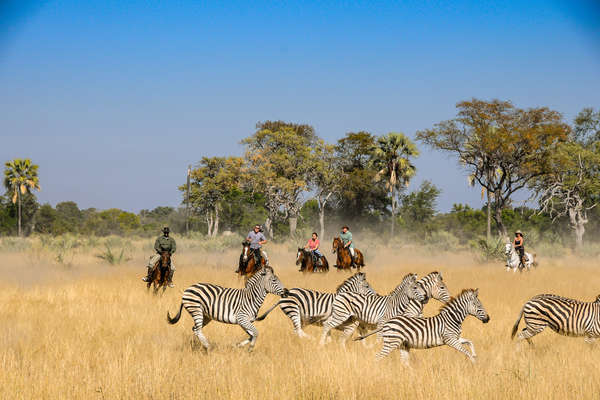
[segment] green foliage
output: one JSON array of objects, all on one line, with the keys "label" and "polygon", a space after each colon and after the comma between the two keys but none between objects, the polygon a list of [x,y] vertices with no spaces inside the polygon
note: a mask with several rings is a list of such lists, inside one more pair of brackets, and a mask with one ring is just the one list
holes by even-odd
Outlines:
[{"label": "green foliage", "polygon": [[479,262],[505,261],[505,246],[504,242],[500,239],[492,240],[488,241],[487,239],[483,238],[478,238],[470,242],[471,247],[476,257]]},{"label": "green foliage", "polygon": [[431,221],[436,213],[436,203],[440,193],[439,189],[429,181],[425,181],[420,185],[419,189],[408,194],[401,196],[401,205],[399,213],[405,224],[413,226],[416,224],[424,224],[429,221]]}]

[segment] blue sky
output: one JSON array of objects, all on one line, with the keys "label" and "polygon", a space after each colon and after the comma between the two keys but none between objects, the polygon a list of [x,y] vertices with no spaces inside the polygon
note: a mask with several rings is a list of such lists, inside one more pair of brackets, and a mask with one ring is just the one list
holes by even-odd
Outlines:
[{"label": "blue sky", "polygon": [[[507,99],[522,107],[547,106],[562,112],[569,122],[582,107],[600,108],[600,6],[594,1],[524,1],[506,2],[468,1],[339,2],[37,1],[3,1],[0,10],[0,161],[26,156],[40,165],[40,202],[76,201],[80,207],[121,208],[133,211],[164,205],[179,205],[181,197],[176,187],[185,181],[186,167],[205,156],[242,154],[241,139],[252,134],[257,121],[279,119],[312,124],[323,139],[333,142],[349,131],[367,130],[376,134],[398,131],[413,136],[415,132],[454,116],[456,102],[473,97]],[[418,172],[411,189],[427,178],[442,189],[438,209],[445,211],[458,202],[481,206],[479,190],[467,188],[466,174],[452,158],[420,146],[423,154],[416,161]]]}]

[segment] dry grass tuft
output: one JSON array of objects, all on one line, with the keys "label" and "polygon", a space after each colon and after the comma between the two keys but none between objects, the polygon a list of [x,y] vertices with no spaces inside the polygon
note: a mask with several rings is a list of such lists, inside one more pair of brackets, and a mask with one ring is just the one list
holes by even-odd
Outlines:
[{"label": "dry grass tuft", "polygon": [[[491,316],[491,322],[485,325],[471,317],[465,322],[463,336],[473,341],[479,356],[478,364],[472,366],[460,353],[448,348],[411,352],[413,369],[403,369],[397,353],[379,363],[374,363],[374,355],[379,348],[366,349],[354,341],[343,351],[335,341],[321,350],[316,340],[301,340],[292,334],[291,322],[276,309],[265,321],[256,323],[260,333],[255,351],[252,355],[231,346],[245,335],[239,327],[210,322],[204,332],[216,349],[208,355],[192,346],[192,320],[186,312],[176,326],[167,325],[166,311],[176,312],[183,288],[198,281],[239,287],[243,284],[233,273],[238,255],[235,251],[212,254],[191,251],[177,255],[176,288],[159,298],[148,294],[141,280],[147,255],[135,249],[133,260],[122,266],[110,266],[95,258],[93,251],[75,254],[70,268],[56,264],[51,256],[29,250],[2,254],[0,298],[0,398],[106,398],[251,398],[264,399],[297,398],[326,399],[399,398],[426,399],[510,398],[531,399],[597,398],[600,391],[599,346],[545,332],[534,339],[537,348],[520,347],[510,340],[510,331],[522,305],[533,294],[549,292],[591,301],[600,293],[600,282],[596,261],[576,262],[544,260],[534,273],[519,275],[504,272],[501,266],[477,266],[464,255],[434,256],[411,260],[414,254],[381,249],[365,270],[369,281],[378,292],[385,293],[392,289],[408,271],[421,275],[440,269],[453,295],[467,287],[479,287],[481,300]],[[285,248],[270,246],[270,253],[276,272],[287,287],[306,287],[332,291],[346,275],[332,270],[328,275],[301,276],[293,262],[294,255]],[[424,311],[430,315],[437,312],[439,304],[433,300]],[[305,331],[317,339],[320,328],[308,327]],[[278,300],[270,294],[263,309]]]}]

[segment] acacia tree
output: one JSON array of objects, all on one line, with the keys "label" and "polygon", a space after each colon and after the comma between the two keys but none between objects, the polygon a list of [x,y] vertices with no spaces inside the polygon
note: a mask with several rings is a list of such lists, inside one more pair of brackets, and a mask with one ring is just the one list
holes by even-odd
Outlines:
[{"label": "acacia tree", "polygon": [[268,216],[264,224],[271,239],[273,236],[272,224],[282,212],[284,218],[289,224],[290,235],[296,232],[297,220],[301,206],[302,195],[309,187],[310,174],[314,161],[313,148],[317,139],[313,128],[308,125],[296,124],[279,121],[267,121],[257,124],[257,131],[251,136],[241,142],[246,145],[246,156],[252,175],[254,188],[265,195],[265,200]]},{"label": "acacia tree", "polygon": [[319,211],[320,237],[323,238],[325,230],[325,209],[327,205],[334,197],[332,197],[335,193],[339,191],[338,176],[339,173],[334,152],[334,146],[327,144],[320,139],[315,149],[314,166],[310,175],[311,185],[314,189]]},{"label": "acacia tree", "polygon": [[539,198],[540,204],[540,212],[547,212],[555,220],[560,217],[567,215],[576,240],[576,247],[579,251],[583,244],[583,238],[588,220],[587,211],[597,206],[600,201],[600,112],[594,112],[593,109],[588,108],[581,111],[575,119],[575,125],[569,141],[558,146],[549,159],[550,166],[548,174],[542,176],[533,183],[532,187]]},{"label": "acacia tree", "polygon": [[510,204],[512,195],[529,184],[535,179],[547,173],[549,166],[549,155],[558,143],[566,140],[570,129],[562,120],[561,114],[545,107],[522,109],[517,108],[507,101],[494,100],[490,102],[476,99],[457,103],[458,114],[456,118],[438,123],[433,128],[417,132],[417,139],[434,148],[455,154],[460,162],[477,182],[493,195],[493,216],[499,235],[506,236],[508,231],[502,220],[502,209]]},{"label": "acacia tree", "polygon": [[33,189],[40,191],[38,172],[38,166],[32,163],[30,159],[15,159],[5,163],[4,184],[5,188],[10,192],[12,192],[12,203],[18,203],[18,235],[22,237],[22,196],[26,193],[30,193]]},{"label": "acacia tree", "polygon": [[[203,157],[196,168],[191,171],[191,180],[190,202],[197,213],[204,215],[207,225],[207,235],[211,237],[217,237],[219,230],[220,214],[221,204],[228,193],[239,185],[244,172],[244,160],[239,157]],[[186,188],[185,185],[179,188],[185,192]]]},{"label": "acacia tree", "polygon": [[416,173],[416,168],[411,162],[410,158],[417,157],[419,153],[414,143],[402,133],[397,133],[391,132],[386,135],[379,137],[373,151],[373,163],[375,168],[378,169],[374,179],[376,182],[383,181],[385,187],[389,192],[391,200],[391,235],[394,236],[396,210],[398,207],[398,194],[409,184],[410,180]]}]

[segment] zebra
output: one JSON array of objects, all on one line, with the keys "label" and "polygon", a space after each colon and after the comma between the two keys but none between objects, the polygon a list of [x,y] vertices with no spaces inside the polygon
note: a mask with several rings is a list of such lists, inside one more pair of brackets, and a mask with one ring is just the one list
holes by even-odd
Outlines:
[{"label": "zebra", "polygon": [[424,291],[417,285],[416,274],[406,274],[401,283],[387,296],[373,295],[366,295],[349,292],[339,294],[333,302],[331,314],[324,323],[320,344],[324,345],[327,338],[333,328],[343,329],[344,333],[342,340],[342,345],[358,326],[362,332],[370,325],[377,325],[378,328],[388,319],[404,310],[410,300],[415,299],[419,301],[424,301]]},{"label": "zebra", "polygon": [[[442,306],[437,316],[425,318],[419,317],[397,316],[387,321],[378,331],[354,339],[361,340],[379,331],[383,341],[383,347],[376,355],[376,360],[380,360],[388,355],[393,349],[400,348],[401,358],[404,364],[409,366],[409,348],[423,349],[446,345],[450,346],[464,354],[474,363],[476,355],[473,343],[469,340],[461,337],[462,324],[467,315],[473,315],[484,323],[489,322],[490,318],[478,297],[478,289],[465,289],[457,297],[453,298],[446,304]],[[469,345],[470,353],[463,345]]]},{"label": "zebra", "polygon": [[173,319],[167,312],[167,319],[170,325],[179,322],[183,306],[194,319],[193,332],[207,351],[212,347],[202,332],[202,328],[212,320],[230,324],[238,324],[248,333],[249,337],[236,345],[242,347],[249,343],[248,352],[253,351],[258,334],[257,330],[252,323],[256,319],[256,315],[268,292],[286,298],[288,292],[273,271],[272,267],[265,266],[248,279],[244,289],[228,288],[206,283],[198,283],[191,286],[184,291],[181,304],[177,314]]},{"label": "zebra", "polygon": [[524,317],[525,326],[518,335],[519,340],[525,339],[532,346],[531,338],[544,330],[547,326],[557,333],[566,336],[585,337],[585,341],[591,343],[600,335],[600,295],[592,302],[584,302],[552,294],[542,294],[535,296],[525,303],[513,327],[511,336],[514,340],[521,318]]},{"label": "zebra", "polygon": [[366,280],[366,275],[362,272],[358,272],[347,279],[338,286],[335,293],[324,293],[313,290],[300,288],[295,288],[289,289],[289,297],[280,300],[272,307],[263,314],[255,319],[258,321],[263,320],[272,310],[279,306],[284,313],[291,319],[294,331],[300,338],[312,338],[302,330],[303,326],[311,324],[318,325],[322,325],[323,323],[331,313],[333,303],[336,295],[346,292],[355,292],[368,295],[376,293]]},{"label": "zebra", "polygon": [[423,277],[416,282],[422,288],[425,293],[425,298],[422,302],[415,299],[411,299],[406,308],[402,313],[402,315],[409,316],[414,316],[418,317],[422,316],[423,306],[432,298],[437,300],[443,303],[447,303],[451,298],[450,294],[443,280],[442,274],[438,271],[434,271]]}]

